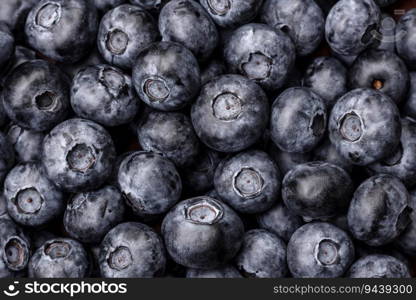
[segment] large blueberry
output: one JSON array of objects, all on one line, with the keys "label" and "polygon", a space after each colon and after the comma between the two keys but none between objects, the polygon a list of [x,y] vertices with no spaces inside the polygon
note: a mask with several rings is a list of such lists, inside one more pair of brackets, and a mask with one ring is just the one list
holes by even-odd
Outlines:
[{"label": "large blueberry", "polygon": [[329,132],[331,141],[342,156],[347,159],[353,164],[360,165],[367,165],[391,155],[399,144],[401,131],[400,118],[398,110],[392,99],[380,92],[372,89],[356,89],[346,94],[338,100],[331,112],[329,123]]},{"label": "large blueberry", "polygon": [[241,245],[244,233],[244,227],[242,222],[238,215],[230,208],[226,204],[209,197],[203,196],[185,200],[176,205],[165,217],[162,224],[162,232],[168,252],[174,261],[189,268],[210,269],[217,268],[229,261],[235,256]]},{"label": "large blueberry", "polygon": [[391,242],[402,233],[410,222],[409,194],[406,188],[401,181],[391,175],[381,174],[369,178],[360,185],[355,192],[348,211],[348,223],[350,231],[355,238],[362,241],[371,246],[380,246]]},{"label": "large blueberry", "polygon": [[284,84],[294,64],[295,58],[295,47],[289,36],[280,30],[264,24],[251,23],[242,26],[234,31],[226,43],[224,50],[224,57],[232,73],[239,73],[254,81],[267,90],[273,91],[281,88]]},{"label": "large blueberry", "polygon": [[31,162],[33,163],[20,164],[13,168],[6,177],[4,184],[4,194],[6,198],[9,215],[18,223],[25,226],[39,226],[44,225],[61,215],[64,210],[64,195],[47,177],[40,163]]},{"label": "large blueberry", "polygon": [[194,128],[201,141],[211,148],[221,152],[234,152],[242,150],[251,146],[260,139],[267,125],[269,117],[269,106],[267,97],[263,91],[258,85],[242,76],[236,75],[223,75],[208,82],[202,89],[199,97],[192,107],[191,115]]},{"label": "large blueberry", "polygon": [[156,22],[150,14],[146,10],[141,7],[128,4],[123,4],[107,12],[101,20],[97,38],[98,48],[101,54],[108,63],[126,69],[130,69],[133,65],[134,61],[141,50],[159,39],[159,35]]},{"label": "large blueberry", "polygon": [[111,137],[105,129],[99,125],[91,121],[83,119],[70,119],[56,126],[44,139],[42,150],[42,162],[48,176],[56,185],[63,189],[73,192],[96,189],[100,186],[108,179],[111,174],[115,156],[115,149]]},{"label": "large blueberry", "polygon": [[298,152],[303,153],[312,150],[319,142],[323,137],[325,133],[327,124],[327,112],[325,103],[320,97],[309,89],[298,87],[296,88],[290,88],[281,93],[278,98],[274,101],[272,108],[270,124],[270,131],[273,142],[282,150],[288,152]]},{"label": "large blueberry", "polygon": [[85,57],[89,49],[94,45],[98,27],[97,10],[91,1],[77,0],[41,0],[32,8],[27,18],[25,29],[26,39],[29,45],[50,59],[65,63],[73,63]]},{"label": "large blueberry", "polygon": [[136,94],[129,75],[123,73],[120,69],[107,65],[90,66],[80,71],[73,80],[71,88],[71,104],[74,111],[79,117],[89,119],[105,126],[116,126],[128,123],[132,121],[138,112],[140,102]]},{"label": "large blueberry", "polygon": [[303,278],[308,277],[328,278],[341,277],[348,269],[354,259],[354,245],[347,233],[335,226],[328,223],[318,222],[304,225],[297,230],[292,236],[288,244],[287,255],[288,266],[293,277],[299,277]]},{"label": "large blueberry", "polygon": [[347,276],[351,278],[411,278],[410,272],[407,266],[402,262],[396,258],[386,255],[373,254],[375,255],[369,255],[359,259],[353,264],[348,272]]},{"label": "large blueberry", "polygon": [[188,49],[177,43],[164,42],[155,43],[143,50],[138,56],[133,65],[133,80],[135,88],[138,94],[143,101],[150,106],[156,109],[167,111],[177,110],[182,108],[193,101],[200,89],[200,71],[198,63],[195,57]]}]

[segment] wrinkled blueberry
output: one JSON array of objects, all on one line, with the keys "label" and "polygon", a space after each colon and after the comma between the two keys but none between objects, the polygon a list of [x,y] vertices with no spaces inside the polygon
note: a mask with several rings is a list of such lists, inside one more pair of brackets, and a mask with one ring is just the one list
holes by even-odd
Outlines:
[{"label": "wrinkled blueberry", "polygon": [[375,254],[366,256],[358,260],[353,264],[348,272],[347,276],[351,278],[410,278],[410,273],[408,267],[402,262],[396,258],[386,255],[379,255]]},{"label": "wrinkled blueberry", "polygon": [[221,152],[234,152],[242,150],[249,147],[259,140],[268,123],[269,113],[269,106],[267,97],[260,87],[254,83],[243,77],[238,75],[223,75],[208,82],[202,89],[199,97],[192,107],[191,116],[193,125],[198,136],[208,147]]},{"label": "wrinkled blueberry", "polygon": [[97,124],[91,121],[83,119],[70,119],[58,125],[45,137],[42,148],[42,162],[48,176],[57,186],[68,191],[74,192],[97,189],[101,185],[108,179],[111,174],[115,156],[115,151],[113,142],[110,136],[104,128]]},{"label": "wrinkled blueberry", "polygon": [[241,278],[242,276],[236,268],[231,265],[226,265],[226,266],[215,269],[210,270],[198,269],[188,269],[186,273],[186,278]]},{"label": "wrinkled blueberry", "polygon": [[146,225],[140,223],[130,222],[120,224],[110,230],[104,238],[100,246],[99,265],[102,276],[108,278],[120,278],[155,277],[162,276],[164,272],[166,263],[166,255],[162,240],[156,232]]},{"label": "wrinkled blueberry", "polygon": [[354,259],[354,245],[347,233],[335,226],[328,223],[318,222],[304,225],[297,230],[292,236],[288,244],[287,253],[287,260],[289,269],[293,277],[302,278],[316,277],[321,278],[330,278],[341,277],[348,269]]},{"label": "wrinkled blueberry", "polygon": [[7,138],[10,143],[13,147],[15,152],[16,161],[24,163],[32,161],[37,161],[41,159],[42,145],[45,134],[41,132],[37,132],[29,130],[23,128],[18,125],[12,124],[7,131]]},{"label": "wrinkled blueberry", "polygon": [[407,190],[401,181],[391,175],[381,174],[372,177],[363,182],[356,190],[350,204],[348,212],[348,222],[350,231],[355,238],[362,241],[371,246],[379,246],[384,245],[392,241],[403,232],[406,227],[410,222],[410,216],[411,208],[408,206],[409,202],[409,195]]},{"label": "wrinkled blueberry", "polygon": [[401,127],[398,109],[392,100],[384,94],[378,91],[370,89],[356,89],[346,94],[338,100],[331,112],[329,123],[329,132],[331,141],[335,146],[339,153],[353,164],[362,166],[367,165],[391,155],[400,142]]},{"label": "wrinkled blueberry", "polygon": [[143,50],[138,56],[133,65],[133,80],[135,88],[140,98],[148,105],[156,109],[167,111],[177,110],[182,108],[193,101],[200,89],[200,69],[197,61],[191,52],[180,44],[167,42],[155,43]]},{"label": "wrinkled blueberry", "polygon": [[247,24],[235,30],[227,42],[224,49],[224,58],[231,72],[241,74],[254,81],[267,90],[273,91],[281,88],[284,84],[294,64],[295,58],[295,47],[289,36],[280,30],[264,24],[259,24],[254,23]]},{"label": "wrinkled blueberry", "polygon": [[416,46],[416,8],[410,10],[404,15],[400,19],[397,24],[396,29],[396,48],[399,55],[407,64],[410,69],[415,70],[416,68],[416,53],[414,50]]},{"label": "wrinkled blueberry", "polygon": [[185,200],[176,205],[165,217],[162,224],[162,233],[168,253],[175,262],[189,268],[208,269],[214,269],[219,267],[229,261],[235,256],[241,245],[244,233],[244,227],[242,222],[238,215],[230,208],[225,204],[209,197],[203,196]]}]

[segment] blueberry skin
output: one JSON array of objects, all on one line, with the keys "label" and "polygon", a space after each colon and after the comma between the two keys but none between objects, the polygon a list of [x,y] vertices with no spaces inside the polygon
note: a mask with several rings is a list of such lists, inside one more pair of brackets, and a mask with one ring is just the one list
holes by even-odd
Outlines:
[{"label": "blueberry skin", "polygon": [[267,90],[274,91],[283,86],[294,64],[295,58],[295,47],[289,36],[280,30],[264,24],[251,23],[242,26],[234,31],[224,47],[224,58],[228,66],[231,73],[241,74],[254,81]]},{"label": "blueberry skin", "polygon": [[373,0],[339,0],[332,8],[327,17],[325,27],[325,35],[328,43],[332,50],[342,55],[356,55],[374,43],[375,39],[374,33],[379,29],[381,14],[380,9]]},{"label": "blueberry skin", "polygon": [[36,251],[30,259],[28,270],[28,274],[30,278],[81,278],[88,277],[89,265],[88,256],[82,244],[73,239],[65,238],[54,238],[46,242],[39,248]]},{"label": "blueberry skin", "polygon": [[94,4],[98,11],[102,12],[106,12],[114,8],[127,2],[127,0],[93,0]]},{"label": "blueberry skin", "polygon": [[7,131],[7,138],[9,142],[13,147],[15,153],[16,161],[23,163],[26,163],[32,161],[38,161],[41,159],[42,145],[45,133],[41,132],[37,132],[29,130],[23,128],[18,125],[12,124]]},{"label": "blueberry skin", "polygon": [[11,30],[16,32],[17,35],[24,31],[24,27],[27,15],[31,9],[35,4],[39,2],[39,0],[3,0],[1,5],[0,16],[0,23],[3,22],[8,25]]},{"label": "blueberry skin", "polygon": [[410,69],[416,70],[416,54],[414,50],[416,46],[416,8],[408,11],[399,20],[396,27],[396,48],[397,52],[401,58],[405,61]]},{"label": "blueberry skin", "polygon": [[346,94],[338,100],[331,112],[329,123],[329,134],[331,141],[342,156],[353,164],[363,166],[373,163],[390,155],[399,144],[401,131],[400,118],[397,107],[389,97],[378,91],[370,89],[356,89]]},{"label": "blueberry skin", "polygon": [[166,255],[162,240],[159,235],[146,225],[134,222],[130,222],[120,224],[110,230],[104,238],[100,246],[99,264],[101,275],[106,278],[129,278],[158,277],[163,275],[166,263]]},{"label": "blueberry skin", "polygon": [[347,84],[347,70],[340,61],[332,57],[318,57],[313,59],[306,69],[304,77],[302,79],[302,86],[309,88],[323,99],[328,108],[332,108],[338,99],[348,91]]},{"label": "blueberry skin", "polygon": [[208,82],[202,89],[200,95],[192,107],[191,114],[192,122],[196,133],[202,142],[212,149],[221,152],[237,152],[252,146],[255,142],[259,140],[263,132],[266,128],[269,118],[269,106],[267,96],[258,85],[242,76],[238,75],[222,75]]},{"label": "blueberry skin", "polygon": [[323,222],[317,222],[315,223],[309,223],[299,228],[292,236],[288,244],[287,251],[287,260],[289,269],[293,277],[298,278],[334,278],[341,277],[348,269],[354,259],[355,252],[353,242],[346,232],[331,224]]},{"label": "blueberry skin", "polygon": [[5,136],[4,136],[2,132],[0,130],[0,184],[2,184],[8,172],[13,166],[15,161],[15,157],[14,152],[12,147]]},{"label": "blueberry skin", "polygon": [[18,165],[11,170],[7,176],[4,183],[4,195],[6,198],[9,215],[18,223],[25,226],[38,227],[46,224],[60,215],[64,210],[64,195],[47,177],[42,167],[39,163],[32,162]]},{"label": "blueberry skin", "polygon": [[288,242],[293,233],[300,227],[304,224],[302,218],[296,215],[286,207],[283,203],[279,202],[268,210],[258,215],[257,216],[257,221],[260,228],[267,230],[275,234],[286,242]]},{"label": "blueberry skin", "polygon": [[182,188],[182,183],[178,172],[173,163],[169,160],[158,154],[150,152],[139,151],[131,154],[124,158],[120,166],[118,173],[118,184],[121,191],[126,198],[128,205],[132,207],[133,211],[140,216],[145,215],[156,215],[165,213],[180,199]]},{"label": "blueberry skin", "polygon": [[325,219],[333,217],[341,213],[347,208],[353,192],[353,185],[350,176],[341,168],[330,163],[324,162],[312,162],[299,165],[294,168],[285,175],[282,186],[282,197],[285,204],[293,213],[308,219]]},{"label": "blueberry skin", "polygon": [[272,106],[270,125],[270,131],[272,140],[282,151],[302,153],[308,152],[314,148],[324,136],[326,130],[327,118],[327,111],[324,101],[316,94],[309,89],[298,87],[296,88],[290,88],[286,90],[277,97]]},{"label": "blueberry skin", "polygon": [[107,185],[95,191],[80,193],[71,197],[66,207],[63,219],[63,223],[67,232],[74,238],[84,243],[99,243],[104,235],[112,228],[123,221],[125,209],[124,199],[120,191],[115,187]]},{"label": "blueberry skin", "polygon": [[410,217],[411,209],[408,205],[409,201],[409,195],[407,190],[403,183],[395,177],[385,174],[380,174],[372,177],[363,182],[356,190],[350,204],[348,212],[348,223],[350,231],[355,238],[362,241],[371,246],[379,246],[384,245],[392,241],[402,233],[410,222]]},{"label": "blueberry skin", "polygon": [[330,142],[329,138],[326,138],[319,146],[314,149],[313,154],[313,160],[316,161],[325,161],[333,164],[344,169],[346,172],[351,173],[353,166],[351,163],[342,156],[339,153],[336,149],[334,145]]},{"label": "blueberry skin", "polygon": [[201,71],[201,85],[203,85],[217,77],[226,73],[226,67],[221,60],[212,59]]},{"label": "blueberry skin", "polygon": [[416,119],[416,72],[412,72],[408,74],[410,78],[409,87],[408,93],[403,105],[403,113],[408,116],[414,119]]},{"label": "blueberry skin", "polygon": [[245,277],[268,278],[281,278],[287,276],[288,270],[286,260],[286,245],[280,238],[264,229],[253,229],[245,233],[243,243],[239,253],[238,254],[235,259],[235,263],[240,271]]},{"label": "blueberry skin", "polygon": [[162,36],[163,41],[177,42],[183,45],[193,52],[196,58],[200,61],[204,61],[209,58],[219,42],[219,37],[217,29],[212,19],[202,6],[198,2],[191,0],[170,0],[162,9],[159,16],[159,30]]},{"label": "blueberry skin", "polygon": [[416,255],[416,190],[412,190],[408,192],[410,196],[408,205],[413,210],[410,214],[410,218],[411,222],[410,223],[403,232],[403,233],[396,238],[394,242],[402,251],[410,255]]},{"label": "blueberry skin", "polygon": [[150,14],[150,13],[141,7],[128,4],[123,4],[107,12],[103,17],[100,24],[97,39],[97,43],[99,51],[105,60],[110,64],[125,69],[131,69],[136,58],[140,51],[152,43],[157,41],[160,37],[157,28],[156,22]]},{"label": "blueberry skin", "polygon": [[414,186],[416,183],[416,124],[413,120],[406,119],[401,120],[402,129],[400,143],[395,152],[390,156],[381,161],[375,163],[368,166],[368,169],[374,174],[380,173],[389,174],[397,177],[408,187]]},{"label": "blueberry skin", "polygon": [[197,95],[199,91],[201,83],[200,78],[200,71],[198,63],[192,52],[181,45],[176,43],[166,42],[161,42],[153,44],[141,51],[134,63],[133,68],[133,82],[138,95],[149,106],[159,110],[168,111],[178,110],[191,103]]},{"label": "blueberry skin", "polygon": [[242,278],[242,276],[236,268],[231,265],[225,265],[225,266],[215,269],[210,270],[196,269],[188,269],[186,272],[186,278]]},{"label": "blueberry skin", "polygon": [[9,118],[15,123],[23,128],[35,131],[41,131],[48,130],[64,120],[68,112],[69,104],[69,81],[63,72],[54,65],[42,60],[33,60],[24,63],[15,68],[5,81],[3,97],[3,102],[4,108]]},{"label": "blueberry skin", "polygon": [[284,175],[296,166],[300,164],[306,163],[311,160],[311,153],[293,153],[282,151],[273,143],[270,143],[267,150],[268,154],[271,156],[278,166],[279,170],[281,171],[282,175]]},{"label": "blueberry skin", "polygon": [[400,103],[406,94],[408,89],[409,79],[409,75],[405,63],[394,53],[389,51],[370,49],[359,55],[354,62],[349,70],[348,78],[350,89],[363,88],[371,88],[377,90],[386,94],[397,103]]},{"label": "blueberry skin", "polygon": [[109,127],[113,126],[117,126],[131,122],[137,114],[140,102],[134,90],[130,76],[125,74],[120,69],[107,65],[101,64],[88,67],[80,71],[74,78],[71,87],[71,105],[74,111],[79,117],[88,119]]},{"label": "blueberry skin", "polygon": [[[0,278],[4,276],[7,277],[11,277],[13,272],[22,270],[26,268],[29,262],[31,246],[29,238],[22,228],[21,228],[12,221],[5,219],[0,219],[0,273]],[[5,265],[3,269],[1,265]]]},{"label": "blueberry skin", "polygon": [[369,255],[359,259],[352,265],[347,275],[350,278],[411,278],[410,272],[407,266],[402,262],[396,258],[386,255],[373,254],[375,255]]},{"label": "blueberry skin", "polygon": [[220,163],[215,172],[214,181],[215,189],[222,200],[224,201],[237,211],[243,213],[259,213],[268,210],[278,199],[280,194],[281,178],[280,171],[272,159],[265,152],[256,150],[251,150],[240,153],[225,160]]},{"label": "blueberry skin", "polygon": [[115,158],[115,149],[111,137],[103,127],[89,120],[75,118],[66,121],[58,125],[45,137],[42,148],[42,163],[49,178],[59,187],[67,191],[73,192],[77,192],[97,189],[101,185],[108,179],[111,174],[112,169]]},{"label": "blueberry skin", "polygon": [[73,63],[83,58],[95,42],[98,27],[97,10],[91,1],[77,0],[41,0],[31,10],[26,20],[25,31],[26,39],[29,45],[50,59],[63,63]]},{"label": "blueberry skin", "polygon": [[229,28],[233,28],[250,22],[256,17],[260,10],[263,4],[263,0],[219,0],[221,1],[213,0],[199,0],[200,3],[205,9],[217,25],[222,27]]},{"label": "blueberry skin", "polygon": [[10,32],[8,28],[4,23],[0,23],[0,75],[2,74],[10,62],[11,59],[14,53],[15,45],[15,41],[13,36]]},{"label": "blueberry skin", "polygon": [[267,24],[282,30],[290,36],[295,45],[296,51],[299,56],[306,56],[310,54],[318,47],[322,40],[324,35],[325,20],[321,8],[316,4],[314,0],[265,0],[261,13],[261,20]]},{"label": "blueberry skin", "polygon": [[242,222],[238,215],[230,208],[225,204],[215,199],[206,196],[202,196],[182,201],[173,208],[165,217],[162,224],[162,233],[168,253],[175,262],[189,268],[208,269],[214,269],[223,265],[229,261],[235,256],[241,245],[244,233],[244,227]]}]

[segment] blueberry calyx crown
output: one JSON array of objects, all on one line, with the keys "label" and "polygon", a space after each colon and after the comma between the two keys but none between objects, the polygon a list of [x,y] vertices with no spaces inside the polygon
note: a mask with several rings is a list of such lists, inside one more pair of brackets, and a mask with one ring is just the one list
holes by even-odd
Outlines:
[{"label": "blueberry calyx crown", "polygon": [[241,99],[235,94],[230,92],[226,92],[217,96],[214,100],[212,106],[213,113],[216,118],[222,121],[230,121],[234,120],[238,118],[242,112],[243,108],[243,104]]},{"label": "blueberry calyx crown", "polygon": [[29,188],[23,189],[19,191],[13,201],[19,211],[20,212],[26,214],[35,214],[39,211],[40,211],[43,205],[44,201],[43,197],[41,195],[35,188],[31,187]]},{"label": "blueberry calyx crown", "polygon": [[99,80],[106,88],[111,95],[115,97],[119,97],[119,96],[124,94],[124,95],[128,94],[128,87],[125,81],[123,74],[116,70],[111,68],[105,68],[101,70],[100,71],[99,76]]},{"label": "blueberry calyx crown", "polygon": [[35,99],[35,104],[38,109],[42,111],[49,111],[53,110],[56,106],[57,104],[57,100],[56,102],[57,97],[56,94],[50,91],[44,91],[35,96],[34,101]]},{"label": "blueberry calyx crown", "polygon": [[326,123],[325,116],[323,112],[317,112],[312,119],[311,122],[310,128],[311,128],[313,135],[318,137],[323,135],[326,129]]},{"label": "blueberry calyx crown", "polygon": [[35,19],[36,24],[46,29],[50,29],[50,28],[54,27],[54,25],[58,23],[61,17],[61,6],[57,3],[52,3],[47,3],[40,8],[37,13]]},{"label": "blueberry calyx crown", "polygon": [[18,271],[24,268],[29,258],[28,255],[28,248],[25,242],[18,237],[13,235],[5,244],[3,254],[4,260],[9,268],[13,270]]},{"label": "blueberry calyx crown", "polygon": [[75,145],[67,154],[67,161],[68,165],[71,170],[83,173],[87,172],[96,162],[96,158],[94,152],[92,148],[83,143]]},{"label": "blueberry calyx crown", "polygon": [[254,170],[256,169],[246,167],[241,169],[235,173],[233,180],[233,188],[241,197],[246,198],[251,198],[255,197],[261,193],[264,187],[264,180],[258,171]]},{"label": "blueberry calyx crown", "polygon": [[362,124],[361,119],[355,112],[351,112],[346,114],[342,117],[340,124],[340,132],[343,138],[351,142],[353,142],[357,141],[361,138],[362,134]]},{"label": "blueberry calyx crown", "polygon": [[119,55],[123,54],[126,50],[129,42],[129,38],[127,34],[123,31],[119,29],[116,28],[108,32],[106,36],[106,47],[108,51],[109,51],[114,55]]},{"label": "blueberry calyx crown", "polygon": [[154,76],[156,77],[149,78],[144,81],[143,87],[143,91],[149,98],[151,102],[163,102],[168,98],[170,94],[170,90],[167,84],[164,79],[158,76]]},{"label": "blueberry calyx crown", "polygon": [[256,52],[254,53],[250,53],[247,61],[241,64],[241,72],[248,78],[256,81],[260,81],[266,79],[270,77],[271,69],[273,63],[273,59],[264,54],[260,52]]},{"label": "blueberry calyx crown", "polygon": [[208,0],[207,3],[210,10],[213,14],[217,15],[222,16],[227,14],[231,8],[231,1],[229,0]]},{"label": "blueberry calyx crown", "polygon": [[211,225],[216,223],[222,218],[223,214],[223,208],[218,202],[211,198],[205,198],[194,202],[185,208],[185,216],[186,220],[196,224],[207,225]]},{"label": "blueberry calyx crown", "polygon": [[113,269],[120,271],[128,267],[132,264],[133,261],[132,256],[130,251],[127,247],[123,246],[120,246],[110,253],[109,257],[107,260],[109,266]]},{"label": "blueberry calyx crown", "polygon": [[337,263],[339,259],[339,244],[334,241],[331,239],[323,239],[316,245],[315,254],[315,258],[320,264],[325,265],[332,265]]},{"label": "blueberry calyx crown", "polygon": [[70,253],[72,249],[71,245],[68,243],[64,241],[54,241],[45,245],[44,250],[44,254],[48,256],[52,259],[62,259],[67,257]]}]

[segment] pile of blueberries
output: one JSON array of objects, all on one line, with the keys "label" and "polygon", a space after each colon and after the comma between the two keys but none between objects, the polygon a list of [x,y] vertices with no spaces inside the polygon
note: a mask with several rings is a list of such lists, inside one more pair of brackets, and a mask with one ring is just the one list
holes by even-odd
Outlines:
[{"label": "pile of blueberries", "polygon": [[0,9],[0,277],[186,277],[191,278],[278,277],[412,277],[411,261],[416,252],[416,8],[395,15],[387,14],[395,0],[8,0],[1,0]]}]

